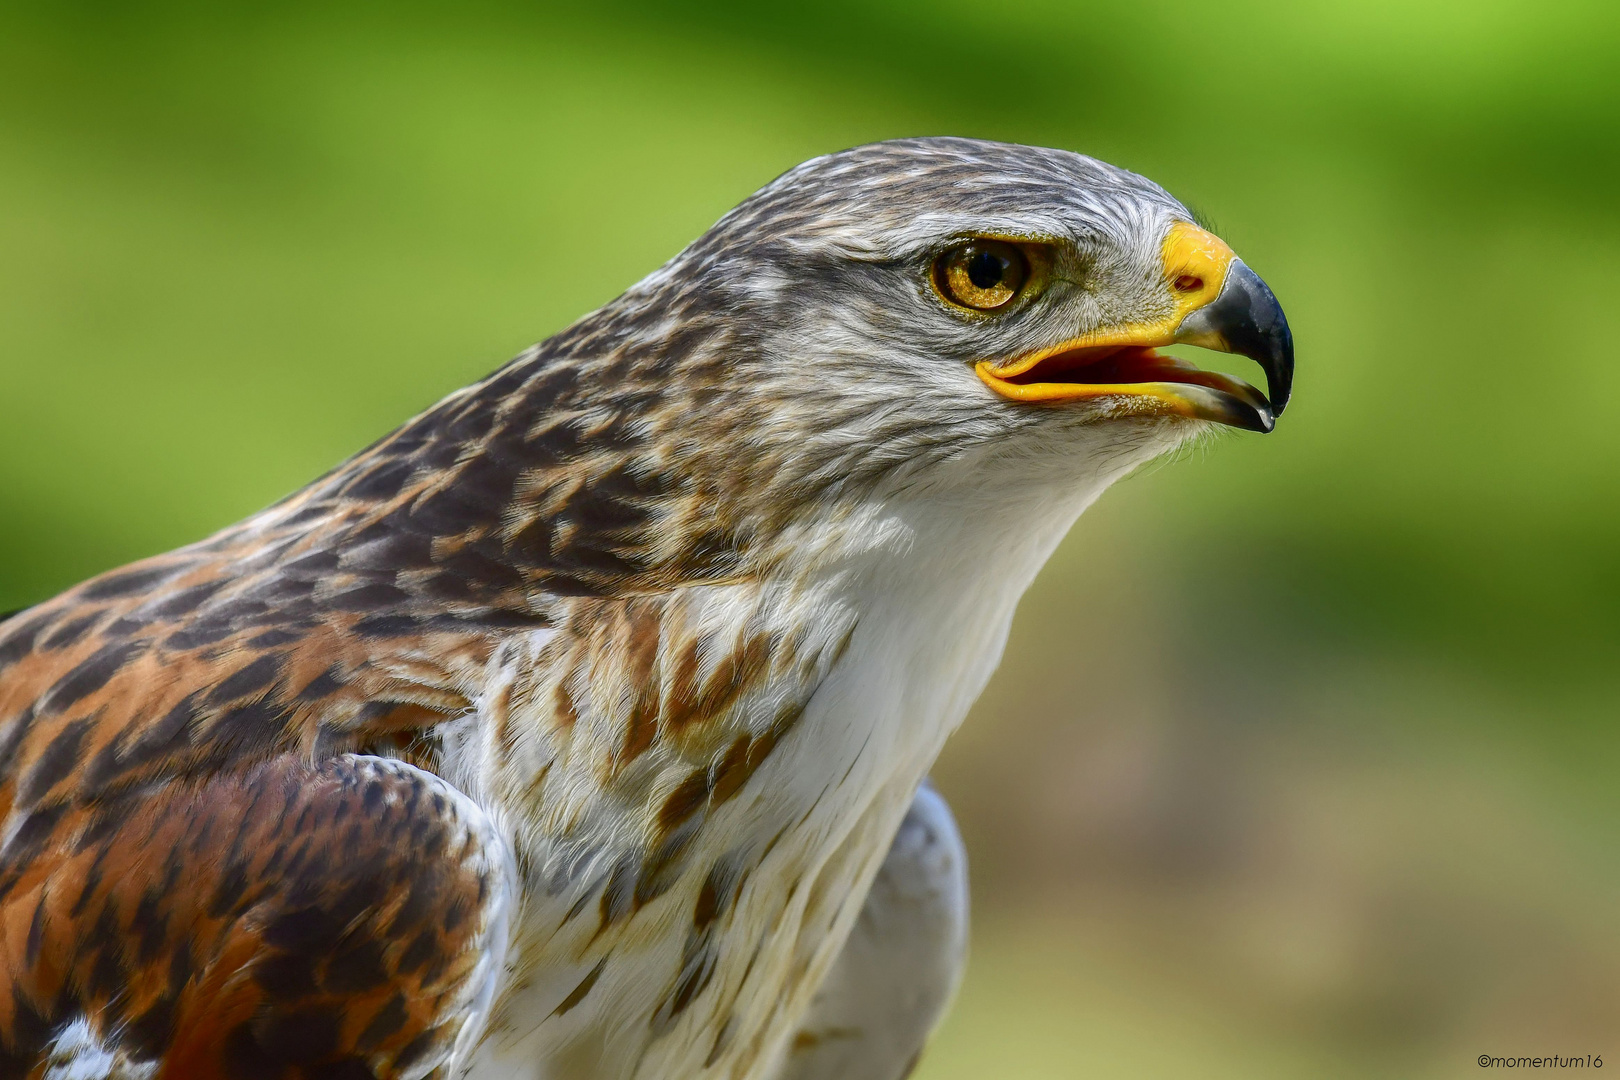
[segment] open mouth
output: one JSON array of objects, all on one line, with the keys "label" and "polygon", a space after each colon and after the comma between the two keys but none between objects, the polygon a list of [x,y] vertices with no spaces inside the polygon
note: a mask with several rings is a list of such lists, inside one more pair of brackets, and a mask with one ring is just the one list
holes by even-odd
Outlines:
[{"label": "open mouth", "polygon": [[1108,403],[1114,415],[1179,415],[1267,433],[1275,426],[1276,411],[1263,393],[1243,380],[1159,353],[1152,347],[1133,345],[1107,345],[1066,349],[1030,362],[1001,366],[980,362],[978,375],[1003,397],[1024,402],[1059,402],[1086,399],[1118,399]]},{"label": "open mouth", "polygon": [[[1216,239],[1190,225],[1173,232],[1166,244],[1167,279],[1179,290],[1186,265],[1200,269],[1200,275],[1186,278],[1200,287],[1187,295],[1171,318],[1152,323],[1108,326],[1043,350],[1008,359],[978,361],[976,371],[982,381],[999,396],[1019,403],[1059,403],[1083,400],[1095,401],[1094,411],[1105,417],[1175,416],[1212,421],[1257,432],[1270,432],[1289,401],[1294,371],[1294,347],[1287,320],[1270,288]],[[1266,377],[1267,394],[1241,380],[1155,351],[1159,347],[1179,343],[1247,357],[1259,364]],[[1214,251],[1219,265],[1198,263],[1183,251],[1190,244],[1205,256]]]}]

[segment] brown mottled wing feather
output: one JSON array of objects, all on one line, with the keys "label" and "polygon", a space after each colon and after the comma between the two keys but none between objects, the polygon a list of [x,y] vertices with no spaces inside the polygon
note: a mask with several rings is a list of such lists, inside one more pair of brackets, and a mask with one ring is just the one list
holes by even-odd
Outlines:
[{"label": "brown mottled wing feather", "polygon": [[[730,420],[744,405],[712,409],[716,394],[736,392],[735,365],[751,348],[737,335],[734,303],[707,291],[716,276],[703,272],[651,305],[636,291],[523,354],[482,382],[453,395],[277,505],[196,544],[107,573],[0,623],[0,920],[6,948],[22,950],[0,970],[0,1008],[22,982],[62,987],[0,1019],[0,1035],[11,1048],[36,1045],[31,1020],[65,1016],[95,994],[27,960],[36,905],[23,900],[31,883],[68,870],[86,838],[133,843],[128,821],[146,821],[216,790],[252,791],[245,778],[293,760],[318,764],[347,752],[402,748],[431,769],[435,726],[474,709],[505,644],[543,630],[569,642],[589,638],[576,623],[594,611],[667,597],[690,585],[756,581],[790,549],[759,544],[854,466],[806,453],[801,439],[779,440],[753,454]],[[679,681],[698,696],[676,695],[669,717],[642,709],[581,720],[580,729],[615,728],[612,739],[583,741],[622,764],[654,751],[692,773],[659,815],[660,831],[644,896],[657,895],[706,806],[728,800],[794,720],[793,709],[711,748],[722,733],[696,721],[725,710],[764,663],[745,650],[740,665]],[[73,910],[68,942],[97,928]],[[633,768],[623,781],[645,802]],[[301,842],[277,833],[272,848]]]},{"label": "brown mottled wing feather", "polygon": [[[78,962],[75,941],[116,936],[69,903],[65,914],[29,900],[31,887],[77,868],[87,837],[118,858],[139,838],[127,823],[138,819],[155,834],[189,820],[191,802],[228,789],[240,800],[288,761],[321,762],[348,752],[402,749],[431,770],[434,726],[471,710],[503,641],[555,625],[578,603],[612,603],[739,574],[738,523],[713,520],[711,492],[691,488],[689,463],[671,461],[642,423],[668,376],[664,344],[633,344],[639,323],[629,316],[604,315],[580,324],[414,420],[281,503],[200,543],[109,572],[0,623],[0,922],[10,956],[0,978],[0,1037],[16,1064],[77,1009],[109,997],[111,983],[82,985],[35,963]],[[28,956],[34,915],[51,913],[61,947],[45,962]],[[387,840],[360,838],[361,855],[392,858]],[[689,417],[689,403],[678,395],[657,406],[673,417]],[[304,843],[300,836],[262,836],[271,849]],[[290,873],[280,862],[265,869],[265,887]],[[206,852],[187,880],[214,874]],[[321,886],[308,868],[287,885]],[[130,948],[147,949],[144,924]],[[753,484],[733,468],[727,483]]]},{"label": "brown mottled wing feather", "polygon": [[482,812],[442,781],[401,761],[345,754],[314,765],[289,756],[203,782],[118,801],[106,813],[84,816],[13,878],[0,917],[0,1077],[37,1075],[64,1031],[83,1021],[105,1061],[160,1063],[158,1078],[378,1077],[424,1075],[448,1058],[467,1023],[478,1023],[503,944],[510,879]]}]

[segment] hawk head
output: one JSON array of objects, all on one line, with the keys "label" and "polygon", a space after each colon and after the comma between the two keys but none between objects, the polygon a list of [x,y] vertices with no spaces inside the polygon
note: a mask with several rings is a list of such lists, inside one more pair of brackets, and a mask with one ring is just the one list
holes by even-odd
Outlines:
[{"label": "hawk head", "polygon": [[[1161,187],[1137,175],[1071,152],[953,138],[920,138],[874,144],[818,158],[791,170],[741,204],[680,255],[578,328],[588,340],[566,345],[641,355],[644,363],[617,370],[614,393],[635,394],[657,386],[672,454],[687,443],[687,477],[733,475],[736,495],[857,484],[864,478],[926,477],[932,464],[981,448],[1004,455],[1073,464],[1077,443],[1140,461],[1214,424],[1270,432],[1289,396],[1294,354],[1288,323],[1266,284]],[[1246,355],[1262,366],[1269,391],[1154,351],[1177,342]]]}]

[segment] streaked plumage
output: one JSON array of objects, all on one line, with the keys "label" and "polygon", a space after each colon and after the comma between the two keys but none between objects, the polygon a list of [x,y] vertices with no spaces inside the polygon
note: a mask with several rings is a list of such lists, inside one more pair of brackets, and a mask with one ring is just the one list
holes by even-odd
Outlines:
[{"label": "streaked plumage", "polygon": [[[1203,430],[1207,419],[1266,429],[1286,398],[1292,351],[1271,294],[1173,199],[1143,178],[1065,152],[939,138],[880,144],[810,161],[764,189],[628,293],[414,420],[283,502],[203,542],[96,578],[0,626],[0,1077],[109,1062],[129,1076],[765,1077],[781,1067],[929,765],[995,666],[1016,601],[1079,512],[1113,480]],[[970,311],[939,292],[936,260],[975,236],[1026,245],[1031,284],[1001,311]],[[1277,399],[1150,353],[1177,334],[1261,357]],[[1102,388],[1073,376],[1106,371]]]},{"label": "streaked plumage", "polygon": [[776,1080],[897,1080],[909,1074],[931,1032],[942,1017],[960,981],[967,955],[969,904],[966,853],[946,801],[925,782],[907,812],[835,964],[820,985]]}]

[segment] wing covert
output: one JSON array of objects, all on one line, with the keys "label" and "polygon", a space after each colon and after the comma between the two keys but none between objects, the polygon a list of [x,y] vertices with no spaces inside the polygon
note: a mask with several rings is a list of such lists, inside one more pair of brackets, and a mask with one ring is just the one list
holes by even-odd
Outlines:
[{"label": "wing covert", "polygon": [[349,1078],[422,1076],[469,1053],[489,1006],[502,963],[514,884],[507,852],[482,811],[447,783],[402,761],[348,754],[315,764],[285,756],[243,772],[121,803],[117,814],[85,815],[56,858],[31,862],[0,907],[0,1077],[29,1075],[44,1063],[78,1053],[81,1063],[120,1063],[127,1074],[164,1078],[339,1076]]}]

